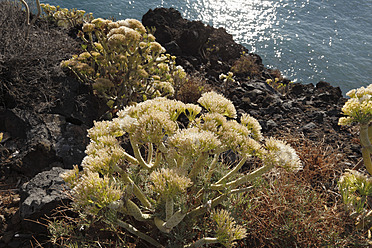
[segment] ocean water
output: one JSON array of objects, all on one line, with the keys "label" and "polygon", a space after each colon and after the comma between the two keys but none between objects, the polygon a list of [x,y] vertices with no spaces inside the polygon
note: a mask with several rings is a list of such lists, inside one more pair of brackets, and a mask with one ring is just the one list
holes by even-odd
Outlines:
[{"label": "ocean water", "polygon": [[372,84],[372,0],[226,0],[105,0],[86,0],[42,0],[42,2],[69,8],[83,9],[93,13],[95,17],[123,19],[130,18],[140,19],[148,10],[158,7],[172,7],[180,11],[183,17],[192,20],[198,20],[215,27],[223,27],[233,36],[235,41],[242,44],[252,52],[259,54],[262,58],[264,64],[270,68],[277,68],[287,77],[293,81],[304,83],[316,83],[321,80],[329,82],[334,86],[340,86],[344,94],[351,89]]}]

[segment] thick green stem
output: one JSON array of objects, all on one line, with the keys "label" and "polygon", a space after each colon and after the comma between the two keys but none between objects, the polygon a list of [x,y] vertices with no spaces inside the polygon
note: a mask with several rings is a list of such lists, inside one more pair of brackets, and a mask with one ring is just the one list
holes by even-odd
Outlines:
[{"label": "thick green stem", "polygon": [[192,181],[195,181],[197,176],[200,172],[208,157],[208,154],[206,153],[202,153],[198,159],[192,166],[192,168],[188,176]]},{"label": "thick green stem", "polygon": [[152,218],[153,217],[149,214],[144,214],[140,209],[134,202],[129,199],[126,202],[126,208],[127,214],[133,216],[136,220],[141,221],[146,221]]},{"label": "thick green stem", "polygon": [[210,201],[210,204],[206,204],[202,205],[199,206],[187,213],[186,218],[195,218],[214,208],[225,200],[232,194],[234,194],[246,192],[252,189],[253,187],[254,186],[249,186],[251,187],[248,187],[240,189],[233,189],[226,193],[221,195]]},{"label": "thick green stem", "polygon": [[174,212],[174,202],[172,197],[168,197],[166,200],[166,210],[165,208],[166,212],[166,221],[168,221],[170,219]]},{"label": "thick green stem", "polygon": [[214,184],[220,184],[224,182],[226,180],[233,175],[237,173],[247,160],[248,158],[247,154],[246,156],[242,158],[238,164],[228,173],[224,176],[217,182]]},{"label": "thick green stem", "polygon": [[251,181],[256,178],[262,175],[274,167],[274,165],[265,165],[254,171],[235,180],[225,184],[212,184],[210,188],[214,190],[221,190],[227,188],[232,188],[234,189],[241,185]]},{"label": "thick green stem", "polygon": [[151,208],[151,204],[144,193],[141,190],[134,182],[129,176],[126,172],[122,172],[121,174],[124,181],[125,182],[132,186],[133,186],[133,193],[140,201],[142,205],[148,208]]},{"label": "thick green stem", "polygon": [[139,163],[139,161],[137,159],[126,152],[124,150],[123,154],[122,154],[125,159],[134,165],[138,165]]},{"label": "thick green stem", "polygon": [[151,169],[154,169],[159,166],[161,161],[162,161],[162,153],[159,151],[157,151],[155,156],[155,160],[151,167],[153,168]]},{"label": "thick green stem", "polygon": [[210,201],[210,204],[201,205],[199,206],[187,213],[186,217],[187,219],[191,218],[195,218],[203,214],[209,210],[215,207],[222,202],[227,199],[230,194],[230,191],[229,194],[225,194],[221,195]]},{"label": "thick green stem", "polygon": [[371,154],[369,150],[370,149],[364,148],[362,148],[362,155],[364,164],[366,168],[370,175],[371,174],[372,176],[372,167]]},{"label": "thick green stem", "polygon": [[151,164],[152,163],[153,151],[154,153],[153,145],[154,144],[150,143],[148,145],[148,151],[147,160],[147,164]]},{"label": "thick green stem", "polygon": [[120,220],[116,220],[117,225],[118,225],[122,227],[131,233],[146,241],[156,247],[165,247],[159,243],[155,240],[149,236],[143,233],[138,230],[133,226],[127,223]]},{"label": "thick green stem", "polygon": [[141,166],[149,170],[150,168],[151,170],[151,165],[147,164],[142,156],[140,152],[138,143],[131,137],[130,140],[131,144],[134,154],[135,157],[138,161]]},{"label": "thick green stem", "polygon": [[206,177],[206,182],[209,182],[212,176],[218,160],[219,154],[215,154],[213,159],[210,165],[210,167],[208,173]]},{"label": "thick green stem", "polygon": [[369,128],[368,124],[361,124],[360,129],[360,139],[362,147],[362,154],[364,163],[368,172],[372,175],[372,163],[370,155],[371,155],[372,151],[372,146],[369,137]]},{"label": "thick green stem", "polygon": [[200,239],[195,242],[196,243],[189,244],[184,246],[184,248],[196,248],[201,247],[208,244],[212,244],[219,243],[218,239],[216,238],[207,237]]},{"label": "thick green stem", "polygon": [[185,218],[185,217],[187,215],[180,210],[176,212],[165,222],[164,227],[171,230],[176,226]]}]

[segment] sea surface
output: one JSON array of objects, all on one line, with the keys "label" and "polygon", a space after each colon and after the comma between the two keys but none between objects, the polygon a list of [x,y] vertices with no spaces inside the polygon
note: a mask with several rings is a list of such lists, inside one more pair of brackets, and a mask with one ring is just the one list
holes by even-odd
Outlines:
[{"label": "sea surface", "polygon": [[242,44],[252,52],[259,54],[262,58],[264,64],[271,68],[277,68],[287,77],[293,81],[298,82],[315,84],[321,80],[327,81],[334,86],[340,86],[344,94],[350,89],[362,86],[366,86],[372,83],[372,0],[167,0],[92,0],[88,1],[82,0],[42,0],[42,2],[62,6],[60,7],[82,9],[93,13],[95,17],[123,19],[130,18],[140,19],[148,10],[158,7],[174,8],[181,12],[182,16],[190,20],[198,20],[215,27],[223,27],[233,36],[235,41]]}]

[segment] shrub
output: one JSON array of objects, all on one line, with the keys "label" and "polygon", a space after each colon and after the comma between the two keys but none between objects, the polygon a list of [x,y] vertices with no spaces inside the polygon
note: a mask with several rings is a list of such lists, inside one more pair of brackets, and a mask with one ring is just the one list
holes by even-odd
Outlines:
[{"label": "shrub", "polygon": [[232,71],[235,75],[242,76],[242,75],[250,77],[251,78],[258,76],[261,74],[261,70],[260,65],[259,65],[254,57],[250,55],[247,55],[243,54],[240,58],[236,60],[231,68],[231,73]]},{"label": "shrub", "polygon": [[[220,243],[227,247],[231,247],[234,240],[241,239],[246,235],[245,228],[234,220],[228,205],[233,195],[251,190],[248,184],[266,172],[277,166],[294,171],[300,170],[301,163],[293,148],[281,141],[271,138],[263,140],[258,121],[246,114],[242,115],[239,124],[236,120],[236,111],[232,103],[221,95],[211,92],[202,95],[198,102],[204,109],[197,105],[161,98],[146,101],[117,112],[119,116],[111,121],[96,122],[93,128],[88,131],[91,141],[86,150],[87,155],[82,162],[83,171],[79,172],[77,167],[62,176],[72,188],[73,206],[83,216],[90,216],[97,220],[104,220],[107,224],[123,228],[128,232],[157,247],[165,246],[170,247],[199,247],[206,244]],[[258,168],[248,173],[239,172],[247,160],[259,159],[262,163]],[[231,164],[223,164],[224,156],[229,151],[238,158]],[[123,134],[129,137],[132,152],[123,148]],[[189,122],[181,124],[178,120],[182,114]],[[195,241],[195,234],[199,236]]]},{"label": "shrub", "polygon": [[296,174],[280,171],[280,174],[274,170],[255,182],[253,190],[242,194],[237,194],[231,201],[231,208],[238,221],[246,224],[248,237],[238,242],[240,247],[363,247],[368,246],[368,241],[361,237],[359,232],[353,227],[354,221],[345,210],[338,193],[336,180],[340,175],[342,171],[340,164],[340,150],[333,149],[329,143],[315,142],[303,136],[284,133],[279,136],[295,147],[303,165],[303,169]]},{"label": "shrub", "polygon": [[197,74],[193,75],[188,74],[186,77],[180,78],[174,80],[174,86],[175,92],[174,97],[175,99],[185,103],[195,103],[201,96],[204,93],[211,91],[212,88],[206,81],[202,76],[196,75]]},{"label": "shrub", "polygon": [[185,73],[181,67],[175,65],[175,56],[164,55],[165,50],[160,44],[155,41],[155,37],[145,29],[143,25],[138,20],[130,19],[122,20],[115,22],[99,18],[84,24],[80,36],[86,44],[83,47],[86,51],[75,56],[71,59],[62,63],[62,67],[68,67],[84,82],[91,84],[96,92],[107,101],[108,107],[119,109],[132,102],[137,102],[153,98],[159,96],[170,96],[174,94],[173,83],[174,77],[184,77]]},{"label": "shrub", "polygon": [[[0,1],[0,84],[0,102],[2,105],[7,104],[15,104],[12,106],[6,106],[12,108],[16,105],[18,107],[33,108],[37,112],[41,112],[53,106],[57,103],[58,94],[61,92],[62,86],[60,81],[53,79],[64,74],[59,67],[60,62],[68,58],[78,51],[78,44],[65,33],[60,30],[54,28],[43,18],[38,18],[34,25],[30,26],[25,24],[26,14],[21,5],[14,1]],[[27,38],[24,34],[28,32],[31,34]]]}]

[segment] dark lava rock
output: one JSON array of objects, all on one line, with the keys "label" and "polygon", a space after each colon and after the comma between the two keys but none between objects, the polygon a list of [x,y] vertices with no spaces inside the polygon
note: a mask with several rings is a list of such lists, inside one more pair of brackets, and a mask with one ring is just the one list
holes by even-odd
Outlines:
[{"label": "dark lava rock", "polygon": [[65,191],[67,189],[63,180],[59,175],[63,173],[68,171],[59,167],[53,167],[51,170],[42,172],[38,174],[28,182],[22,185],[20,193],[21,199],[20,216],[23,220],[26,219],[36,219],[41,217],[45,215],[50,215],[52,210],[59,206],[62,202],[67,203],[69,199]]},{"label": "dark lava rock", "polygon": [[54,210],[58,209],[59,206],[68,204],[71,201],[67,193],[68,189],[60,175],[62,173],[66,171],[66,170],[59,167],[53,167],[52,169],[38,174],[28,182],[22,185],[20,189],[21,204],[18,212],[16,213],[8,224],[8,231],[4,234],[2,239],[0,242],[0,247],[17,247],[21,248],[26,247],[35,247],[31,245],[34,238],[38,236],[39,242],[42,234],[46,237],[47,231],[47,217],[52,215]]},{"label": "dark lava rock", "polygon": [[[192,21],[184,19],[178,11],[172,8],[168,9],[164,8],[158,8],[148,11],[142,18],[142,22],[145,26],[156,30],[154,34],[158,42],[168,50],[166,51],[173,55],[177,55],[177,63],[190,71],[197,70],[204,70],[207,74],[215,79],[222,73],[229,70],[233,62],[237,59],[244,53],[248,53],[248,50],[243,46],[234,42],[232,35],[228,34],[225,29],[221,28],[216,29],[199,21]],[[257,55],[257,60],[263,67],[261,58]]]},{"label": "dark lava rock", "polygon": [[300,129],[304,132],[311,132],[315,130],[317,126],[315,123],[311,122],[307,124]]},{"label": "dark lava rock", "polygon": [[64,168],[71,168],[75,164],[80,164],[84,154],[85,148],[89,141],[86,130],[93,125],[93,120],[97,120],[107,109],[93,93],[91,89],[72,78],[68,77],[59,77],[54,79],[61,81],[61,90],[53,108],[39,112],[35,109],[20,108],[0,109],[0,132],[6,132],[9,136],[2,146],[12,155],[9,159],[2,161],[2,166],[0,170],[6,175],[11,171],[15,171],[28,177],[32,177],[45,170],[50,169],[50,165],[57,162]]}]

